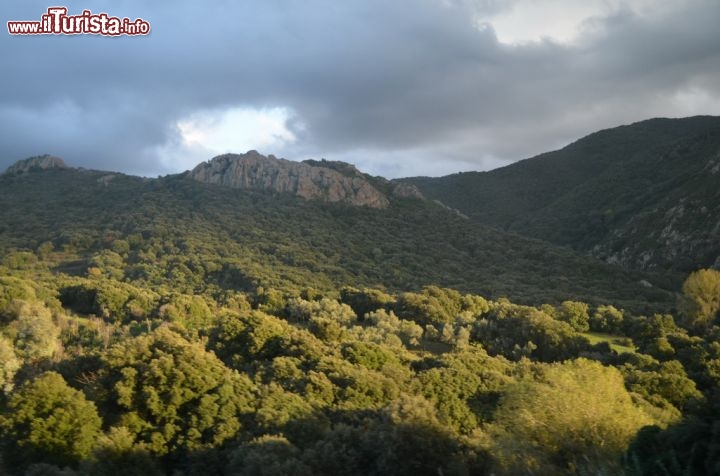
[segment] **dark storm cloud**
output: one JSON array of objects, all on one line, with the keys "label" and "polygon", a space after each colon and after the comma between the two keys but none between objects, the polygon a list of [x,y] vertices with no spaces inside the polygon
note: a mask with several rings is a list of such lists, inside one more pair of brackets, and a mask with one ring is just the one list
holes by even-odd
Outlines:
[{"label": "dark storm cloud", "polygon": [[[75,15],[85,9],[150,21],[153,30],[149,37],[3,37],[0,48],[5,67],[0,82],[0,170],[19,158],[46,152],[65,157],[71,164],[149,174],[178,170],[159,160],[157,149],[178,138],[175,123],[195,112],[234,107],[284,107],[296,113],[298,142],[281,150],[264,150],[298,159],[313,155],[352,158],[388,175],[433,173],[458,169],[487,168],[553,148],[596,129],[657,115],[678,116],[701,112],[720,104],[720,28],[720,4],[714,0],[685,2],[673,15],[639,16],[628,10],[587,22],[579,40],[566,45],[547,41],[515,45],[499,43],[491,26],[478,27],[485,17],[509,6],[510,2],[459,0],[380,1],[272,0],[261,2],[120,1],[98,2],[88,1],[65,5]],[[50,4],[27,0],[4,7],[5,20],[37,20]],[[687,104],[694,96],[702,98],[700,107]],[[446,161],[446,167],[428,166],[431,161]]]}]

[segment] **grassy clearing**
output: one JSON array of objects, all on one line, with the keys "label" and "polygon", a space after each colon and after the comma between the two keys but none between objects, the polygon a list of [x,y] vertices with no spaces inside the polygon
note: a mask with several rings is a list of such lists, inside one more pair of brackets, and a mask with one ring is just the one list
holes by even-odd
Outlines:
[{"label": "grassy clearing", "polygon": [[636,350],[630,338],[623,336],[594,332],[588,332],[581,335],[585,336],[593,345],[603,342],[607,342],[613,350],[619,354],[626,353],[634,353]]}]

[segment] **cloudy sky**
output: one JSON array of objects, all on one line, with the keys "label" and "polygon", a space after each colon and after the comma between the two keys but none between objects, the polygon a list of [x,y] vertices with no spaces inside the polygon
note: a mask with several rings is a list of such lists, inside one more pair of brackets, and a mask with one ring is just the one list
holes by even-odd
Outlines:
[{"label": "cloudy sky", "polygon": [[[720,115],[720,0],[260,0],[256,1],[122,0],[65,1],[71,15],[86,9],[120,17],[143,18],[152,25],[147,37],[53,36],[0,36],[0,171],[18,159],[45,153],[61,156],[71,165],[152,176],[183,171],[220,153],[255,150],[295,160],[323,158],[353,162],[366,172],[387,176],[441,175],[464,170],[486,170],[562,146],[595,130],[654,117],[680,117],[701,114]],[[29,0],[3,0],[2,20],[38,20],[52,4]]]}]

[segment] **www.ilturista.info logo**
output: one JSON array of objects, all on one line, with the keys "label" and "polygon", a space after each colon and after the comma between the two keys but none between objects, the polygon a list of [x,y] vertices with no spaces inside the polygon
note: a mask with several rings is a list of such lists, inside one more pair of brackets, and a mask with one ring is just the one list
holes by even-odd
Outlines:
[{"label": "www.ilturista.info logo", "polygon": [[8,31],[11,35],[37,35],[60,34],[70,35],[81,34],[89,34],[110,36],[131,35],[147,35],[150,31],[150,23],[140,18],[133,20],[109,16],[105,13],[94,14],[89,10],[85,10],[79,15],[67,15],[67,7],[50,7],[42,16],[40,21],[7,21]]}]

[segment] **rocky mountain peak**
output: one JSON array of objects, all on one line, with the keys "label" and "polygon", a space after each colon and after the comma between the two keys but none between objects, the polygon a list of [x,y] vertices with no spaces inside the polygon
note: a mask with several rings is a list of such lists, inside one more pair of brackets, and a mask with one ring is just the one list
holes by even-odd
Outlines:
[{"label": "rocky mountain peak", "polygon": [[[388,198],[376,188],[360,173],[348,164],[344,164],[353,169],[343,167],[342,172],[335,169],[336,163],[321,161],[296,162],[277,158],[272,155],[265,156],[255,151],[250,151],[245,154],[224,154],[198,165],[189,173],[189,177],[199,182],[215,184],[237,188],[272,191],[280,193],[290,193],[308,199],[347,203],[351,205],[375,208],[386,208],[389,204]],[[358,173],[347,173],[354,171]]]},{"label": "rocky mountain peak", "polygon": [[53,169],[65,169],[69,168],[61,158],[45,154],[40,156],[31,157],[26,159],[20,160],[15,163],[8,168],[5,173],[10,175],[27,173],[35,171]]},{"label": "rocky mountain peak", "polygon": [[334,170],[346,176],[358,176],[363,177],[364,175],[352,164],[340,161],[332,161],[325,159],[316,160],[314,159],[303,160],[303,163],[315,167],[322,167]]}]

